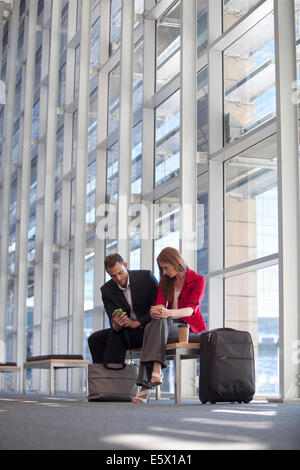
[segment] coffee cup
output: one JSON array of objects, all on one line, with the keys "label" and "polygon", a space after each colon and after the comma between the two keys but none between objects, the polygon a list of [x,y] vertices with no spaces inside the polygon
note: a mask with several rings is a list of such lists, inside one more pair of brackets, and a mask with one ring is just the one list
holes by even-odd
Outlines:
[{"label": "coffee cup", "polygon": [[186,343],[188,343],[189,337],[189,329],[188,325],[180,325],[179,327],[178,325],[178,330],[179,342]]}]

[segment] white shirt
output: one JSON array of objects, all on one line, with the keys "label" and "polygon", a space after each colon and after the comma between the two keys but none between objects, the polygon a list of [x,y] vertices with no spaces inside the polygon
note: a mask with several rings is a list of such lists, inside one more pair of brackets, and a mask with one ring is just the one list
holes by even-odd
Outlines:
[{"label": "white shirt", "polygon": [[130,307],[130,312],[127,313],[130,313],[130,318],[133,320],[137,320],[137,318],[133,310],[131,293],[129,280],[129,276],[128,278],[127,284],[126,288],[121,287],[118,283],[118,286],[122,292],[123,290],[123,292],[128,303]]},{"label": "white shirt", "polygon": [[172,308],[174,309],[178,309],[178,298],[180,294],[181,290],[175,288],[174,291],[174,298]]}]

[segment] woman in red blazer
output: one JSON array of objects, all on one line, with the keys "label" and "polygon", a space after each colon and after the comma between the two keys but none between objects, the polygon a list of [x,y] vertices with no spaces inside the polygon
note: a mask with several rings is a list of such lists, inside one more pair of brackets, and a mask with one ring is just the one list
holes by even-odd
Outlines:
[{"label": "woman in red blazer", "polygon": [[205,280],[203,276],[199,275],[186,266],[179,251],[174,248],[168,247],[161,251],[157,259],[160,272],[160,281],[156,301],[150,310],[151,322],[146,325],[144,333],[143,345],[140,360],[140,366],[137,384],[143,387],[133,400],[134,403],[145,403],[149,400],[153,387],[162,383],[161,369],[165,367],[165,346],[167,342],[178,342],[178,326],[183,323],[188,325],[191,331],[190,336],[190,342],[199,342],[199,333],[207,329],[201,313],[200,307],[205,287]]}]

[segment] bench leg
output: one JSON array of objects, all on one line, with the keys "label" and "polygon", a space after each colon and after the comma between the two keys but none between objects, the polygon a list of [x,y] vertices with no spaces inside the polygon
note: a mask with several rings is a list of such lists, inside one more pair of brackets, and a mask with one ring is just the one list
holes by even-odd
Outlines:
[{"label": "bench leg", "polygon": [[89,395],[88,384],[88,366],[86,366],[85,369],[83,368],[83,372],[85,370],[86,374],[85,378],[86,388],[86,393],[87,397]]},{"label": "bench leg", "polygon": [[175,404],[179,404],[181,400],[181,366],[180,353],[178,349],[177,348],[176,353],[174,358],[175,372]]}]

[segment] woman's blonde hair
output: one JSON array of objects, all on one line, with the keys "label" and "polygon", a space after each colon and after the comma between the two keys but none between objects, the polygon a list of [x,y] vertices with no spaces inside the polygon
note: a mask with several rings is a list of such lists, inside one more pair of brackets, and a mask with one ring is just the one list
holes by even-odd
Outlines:
[{"label": "woman's blonde hair", "polygon": [[157,258],[157,261],[160,273],[160,280],[159,285],[161,289],[164,296],[168,302],[172,302],[174,291],[174,286],[175,278],[170,278],[163,274],[163,270],[160,267],[159,263],[166,263],[172,265],[176,271],[181,272],[185,271],[187,268],[187,266],[183,259],[181,253],[177,249],[170,247],[165,247],[160,253]]}]

